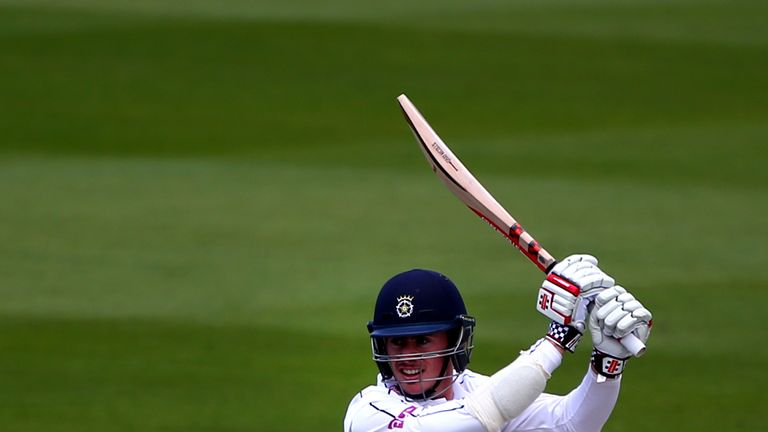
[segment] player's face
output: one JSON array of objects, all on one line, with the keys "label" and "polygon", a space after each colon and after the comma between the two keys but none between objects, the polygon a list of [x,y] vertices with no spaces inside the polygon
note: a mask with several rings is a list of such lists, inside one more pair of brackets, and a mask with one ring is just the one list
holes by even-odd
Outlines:
[{"label": "player's face", "polygon": [[[442,369],[447,357],[436,357],[434,358],[390,362],[393,372],[403,391],[410,394],[420,394],[426,392],[434,386],[436,378],[446,375],[450,376],[453,370],[450,361],[445,372],[441,375]],[[446,332],[433,333],[435,334],[406,337],[392,337],[387,339],[386,346],[388,355],[418,354],[448,349],[449,339]],[[436,392],[441,392],[452,384],[452,379],[443,379],[436,388]]]}]

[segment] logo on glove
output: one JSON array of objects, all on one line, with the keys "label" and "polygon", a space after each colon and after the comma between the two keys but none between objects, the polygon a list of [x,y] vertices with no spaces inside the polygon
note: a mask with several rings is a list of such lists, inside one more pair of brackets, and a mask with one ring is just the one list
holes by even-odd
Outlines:
[{"label": "logo on glove", "polygon": [[544,311],[548,309],[548,304],[549,306],[550,300],[549,296],[547,293],[543,293],[540,295],[539,302],[539,306],[542,311]]}]

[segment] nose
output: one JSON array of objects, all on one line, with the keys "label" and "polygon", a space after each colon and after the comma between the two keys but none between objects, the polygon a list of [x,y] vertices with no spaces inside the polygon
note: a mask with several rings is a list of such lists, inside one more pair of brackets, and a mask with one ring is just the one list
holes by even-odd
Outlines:
[{"label": "nose", "polygon": [[415,354],[420,352],[419,349],[416,344],[408,344],[404,346],[403,345],[401,352],[401,354]]},{"label": "nose", "polygon": [[405,338],[401,343],[401,344],[396,346],[394,351],[398,354],[411,354],[420,353],[420,347],[415,338]]}]

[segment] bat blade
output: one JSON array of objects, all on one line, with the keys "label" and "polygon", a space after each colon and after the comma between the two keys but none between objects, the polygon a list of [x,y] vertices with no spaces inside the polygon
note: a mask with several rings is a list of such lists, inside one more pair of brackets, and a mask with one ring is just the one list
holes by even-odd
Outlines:
[{"label": "bat blade", "polygon": [[[557,262],[554,257],[545,250],[498,202],[481,184],[453,153],[433,129],[406,95],[402,94],[397,99],[405,117],[422,151],[433,170],[450,191],[474,212],[507,238],[519,250],[544,272],[548,273]],[[636,336],[630,334],[619,340],[636,358],[644,354],[646,347]]]},{"label": "bat blade", "polygon": [[421,149],[434,171],[449,190],[474,212],[511,241],[516,247],[543,271],[548,271],[557,261],[545,250],[522,227],[498,202],[481,184],[453,153],[437,134],[406,95],[399,95],[398,100],[405,117],[419,144]]}]

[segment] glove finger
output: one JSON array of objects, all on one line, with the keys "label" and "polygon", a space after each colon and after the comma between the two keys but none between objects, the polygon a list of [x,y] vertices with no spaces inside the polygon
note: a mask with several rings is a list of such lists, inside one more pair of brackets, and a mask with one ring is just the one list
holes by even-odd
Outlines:
[{"label": "glove finger", "polygon": [[583,262],[591,263],[593,265],[597,265],[597,259],[591,255],[581,254],[575,254],[567,257],[558,263],[551,271],[557,274],[561,274],[564,270],[572,265]]},{"label": "glove finger", "polygon": [[629,312],[635,311],[635,310],[643,308],[643,305],[637,300],[635,299],[628,302],[624,302],[622,305],[622,309]]},{"label": "glove finger", "polygon": [[617,310],[623,312],[620,308],[621,304],[615,301],[612,301],[602,306],[599,306],[593,313],[600,322],[604,322],[607,316],[608,316],[612,313]]},{"label": "glove finger", "polygon": [[589,315],[588,321],[588,325],[592,339],[594,345],[598,345],[604,337],[601,330],[599,321],[595,314],[593,313]]},{"label": "glove finger", "polygon": [[[627,336],[629,334],[633,334],[645,343],[649,336],[650,332],[650,328],[645,322],[639,321],[626,330],[619,330],[619,328],[616,329],[613,336],[620,339]],[[625,324],[621,323],[619,324],[623,326]]]},{"label": "glove finger", "polygon": [[554,303],[551,305],[551,309],[560,314],[567,317],[571,316],[573,312],[573,309],[572,305],[568,306],[561,305],[559,304]]},{"label": "glove finger", "polygon": [[[587,311],[589,302],[584,300],[583,298],[578,298],[574,306],[573,311],[573,321],[580,321],[584,322],[587,317]],[[584,328],[583,327],[579,330],[583,332]]]},{"label": "glove finger", "polygon": [[598,292],[603,289],[612,287],[615,283],[614,279],[602,272],[600,272],[583,277],[579,282],[581,286],[582,294],[587,296],[594,295]]},{"label": "glove finger", "polygon": [[554,266],[550,272],[550,273],[561,274],[561,271],[568,265],[567,258],[565,259],[567,260],[560,261]]},{"label": "glove finger", "polygon": [[566,268],[575,263],[582,261],[581,255],[570,255],[557,263],[553,268],[551,272],[559,274]]},{"label": "glove finger", "polygon": [[570,303],[568,303],[558,302],[557,299],[553,299],[553,301],[550,306],[551,306],[551,308],[556,310],[559,312],[565,312],[569,315],[572,313],[574,304]]},{"label": "glove finger", "polygon": [[584,272],[588,272],[596,270],[600,271],[599,268],[592,264],[588,262],[576,262],[565,268],[559,273],[563,277],[567,278],[570,280],[576,282],[580,273]]},{"label": "glove finger", "polygon": [[622,317],[616,324],[613,333],[615,337],[620,338],[625,336],[631,332],[636,328],[644,322],[638,318],[632,316],[629,314]]},{"label": "glove finger", "polygon": [[580,279],[585,277],[590,274],[600,272],[600,269],[597,267],[587,263],[578,263],[573,266],[566,269],[562,272],[562,276],[574,282],[574,283],[578,283]]},{"label": "glove finger", "polygon": [[[650,311],[644,308],[638,301],[635,300],[631,303],[640,306],[632,310],[627,310],[626,303],[621,309],[624,314],[622,317],[615,312],[607,317],[604,322],[604,326],[612,328],[614,337],[624,337],[638,326],[642,324],[643,325],[648,326],[652,317]],[[615,324],[613,320],[617,320]]]},{"label": "glove finger", "polygon": [[640,308],[632,311],[631,310],[631,315],[636,318],[644,322],[649,326],[652,319],[652,313],[647,309],[643,307]]},{"label": "glove finger", "polygon": [[622,306],[622,309],[630,313],[630,316],[640,322],[642,322],[646,325],[650,325],[652,319],[652,315],[650,311],[643,306],[639,301],[633,300],[632,302],[626,303]]},{"label": "glove finger", "polygon": [[607,315],[603,321],[603,329],[606,334],[613,335],[615,331],[617,325],[625,316],[630,316],[628,312],[624,311],[619,308],[615,308],[612,312]]},{"label": "glove finger", "polygon": [[597,258],[591,255],[587,254],[572,254],[563,260],[570,263],[586,261],[594,265],[598,264]]},{"label": "glove finger", "polygon": [[635,300],[635,298],[632,294],[628,292],[624,292],[618,296],[616,300],[622,303],[628,303]]},{"label": "glove finger", "polygon": [[618,288],[622,288],[618,285],[607,289],[601,292],[595,299],[595,304],[598,309],[612,301],[622,293]]},{"label": "glove finger", "polygon": [[563,307],[567,307],[568,308],[573,309],[576,303],[576,297],[570,296],[571,297],[566,297],[555,295],[552,300],[552,305],[557,304]]},{"label": "glove finger", "polygon": [[586,326],[584,320],[573,320],[569,325],[575,328],[581,333],[583,334],[584,331]]}]

